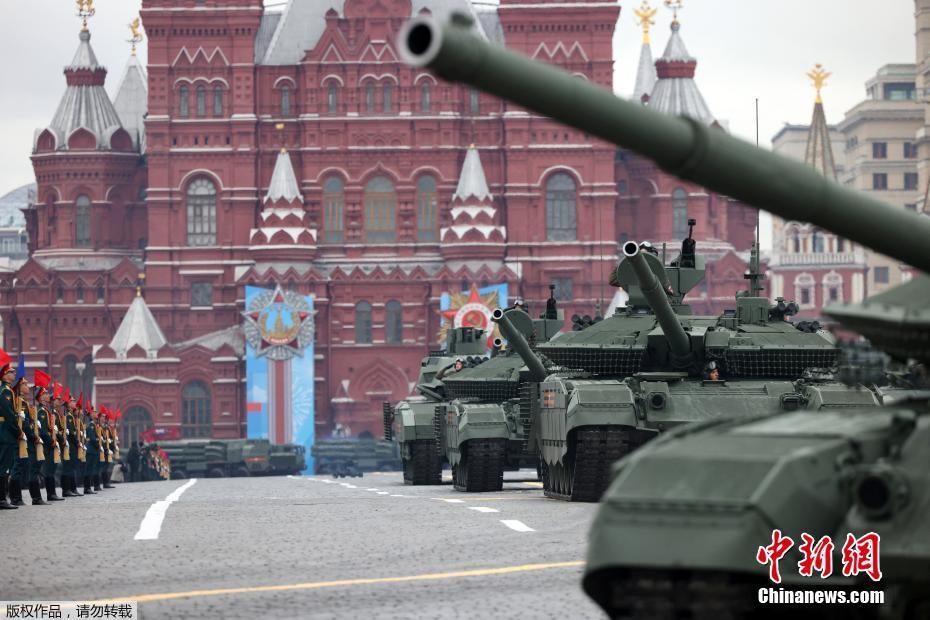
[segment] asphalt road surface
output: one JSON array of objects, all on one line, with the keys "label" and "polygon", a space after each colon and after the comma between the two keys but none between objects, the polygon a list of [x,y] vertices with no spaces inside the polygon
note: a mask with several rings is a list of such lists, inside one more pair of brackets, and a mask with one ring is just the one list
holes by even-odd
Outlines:
[{"label": "asphalt road surface", "polygon": [[399,473],[367,474],[364,478],[298,477],[213,479],[125,484],[91,497],[76,498],[44,507],[27,506],[0,514],[6,571],[0,583],[0,600],[138,600],[142,618],[599,618],[603,617],[579,588],[587,532],[596,506],[545,499],[539,483],[524,481],[535,477],[535,472],[510,473],[502,493],[457,493],[448,483],[440,487],[404,487]]}]

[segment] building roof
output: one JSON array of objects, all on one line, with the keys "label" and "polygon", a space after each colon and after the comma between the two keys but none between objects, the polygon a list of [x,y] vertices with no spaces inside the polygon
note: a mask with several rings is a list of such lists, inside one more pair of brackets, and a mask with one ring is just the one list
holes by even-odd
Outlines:
[{"label": "building roof", "polygon": [[241,356],[245,355],[245,340],[243,331],[241,325],[236,325],[231,327],[204,335],[193,339],[178,343],[173,345],[174,349],[179,352],[194,346],[199,346],[215,352],[225,345],[229,345],[235,351],[236,355]]},{"label": "building roof", "polygon": [[[90,132],[96,139],[98,149],[109,149],[111,136],[122,127],[119,117],[103,86],[106,73],[105,68],[99,65],[90,43],[90,32],[81,31],[79,47],[72,62],[65,70],[68,81],[68,85],[50,125],[48,129],[55,134],[57,150],[67,149],[67,142],[72,133],[82,128]],[[75,76],[90,76],[90,79],[75,79]]]},{"label": "building roof", "polygon": [[694,76],[697,62],[688,52],[680,35],[680,23],[674,20],[671,27],[672,33],[663,55],[656,63],[656,68],[658,79],[652,91],[649,106],[659,112],[679,116],[685,116],[709,125],[717,122],[694,80]]},{"label": "building roof", "polygon": [[116,354],[118,359],[125,357],[128,350],[138,344],[150,357],[154,357],[158,350],[168,342],[143,298],[140,294],[134,299],[109,345]]},{"label": "building roof", "polygon": [[641,102],[644,96],[651,96],[652,92],[657,80],[657,75],[650,42],[644,41],[641,50],[640,57],[632,99],[636,102]]},{"label": "building roof", "polygon": [[144,118],[147,112],[148,95],[147,88],[147,78],[144,70],[136,55],[132,54],[125,69],[114,99],[114,105],[122,125],[129,133],[133,141],[133,147],[143,153],[145,138]]},{"label": "building roof", "polygon": [[473,197],[479,201],[492,200],[492,195],[488,186],[478,150],[475,146],[471,145],[467,151],[457,188],[452,199],[464,201]]},{"label": "building roof", "polygon": [[278,154],[268,191],[264,200],[266,202],[276,203],[282,201],[288,203],[296,201],[303,202],[303,198],[300,192],[299,187],[289,154],[284,148]]},{"label": "building roof", "polygon": [[[343,17],[345,0],[289,0],[282,12],[265,11],[256,40],[256,63],[266,65],[295,65],[300,63],[306,53],[317,45],[326,27],[326,13],[333,10]],[[417,15],[422,9],[428,9],[439,21],[446,21],[454,11],[464,12],[474,17],[476,34],[500,45],[503,41],[503,33],[495,7],[483,6],[476,8],[470,0],[412,0],[412,15]],[[493,38],[486,33],[486,27],[492,30]]]},{"label": "building roof", "polygon": [[21,209],[28,207],[35,198],[35,192],[37,187],[35,183],[29,183],[13,190],[0,197],[0,227],[25,227],[25,218]]}]

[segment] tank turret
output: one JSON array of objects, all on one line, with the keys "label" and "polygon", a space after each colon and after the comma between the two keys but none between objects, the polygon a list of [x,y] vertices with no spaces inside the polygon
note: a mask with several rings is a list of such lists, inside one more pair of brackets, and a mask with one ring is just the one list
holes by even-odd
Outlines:
[{"label": "tank turret", "polygon": [[812,168],[756,147],[721,130],[684,117],[666,115],[617,97],[609,90],[561,69],[488,43],[470,32],[471,17],[456,13],[444,27],[428,15],[411,19],[399,33],[398,45],[402,58],[413,66],[428,68],[447,81],[464,83],[652,159],[667,172],[786,219],[809,222],[926,272],[930,271],[930,253],[925,250],[930,234],[930,218],[897,208],[828,180]]},{"label": "tank turret", "polygon": [[[622,248],[625,258],[631,265],[640,289],[662,328],[677,365],[684,366],[690,365],[692,356],[690,340],[668,298],[670,291],[662,287],[636,242],[626,242]],[[693,249],[690,258],[692,266],[694,259]],[[685,258],[682,254],[682,263]]]},{"label": "tank turret", "polygon": [[548,374],[544,364],[537,354],[533,351],[524,334],[533,334],[533,320],[524,311],[517,309],[511,309],[505,312],[498,308],[492,315],[492,320],[498,323],[501,334],[507,339],[509,347],[515,350],[526,365],[530,372],[530,379],[535,382],[543,381]]}]

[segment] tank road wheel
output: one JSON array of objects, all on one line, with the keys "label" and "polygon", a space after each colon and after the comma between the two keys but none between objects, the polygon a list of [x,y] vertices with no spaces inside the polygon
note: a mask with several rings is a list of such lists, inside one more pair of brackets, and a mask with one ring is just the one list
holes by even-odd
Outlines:
[{"label": "tank road wheel", "polygon": [[503,484],[503,476],[506,457],[506,440],[502,439],[469,440],[464,444],[460,461],[455,469],[454,486],[457,491],[476,492],[501,491]]},{"label": "tank road wheel", "polygon": [[411,458],[403,461],[404,483],[410,485],[441,485],[442,470],[440,456],[437,451],[433,440],[417,440],[410,443]]},{"label": "tank road wheel", "polygon": [[607,427],[585,427],[574,432],[574,439],[570,438],[570,446],[562,462],[549,468],[548,480],[544,479],[544,492],[547,497],[573,501],[597,502],[609,485],[611,465],[631,451],[630,435],[628,430],[618,427]]}]

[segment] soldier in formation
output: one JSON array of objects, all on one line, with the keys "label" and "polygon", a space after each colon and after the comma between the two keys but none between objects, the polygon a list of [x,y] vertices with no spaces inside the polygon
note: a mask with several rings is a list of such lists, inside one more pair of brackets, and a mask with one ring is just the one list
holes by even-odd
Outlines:
[{"label": "soldier in formation", "polygon": [[[24,505],[22,490],[28,489],[33,505],[43,505],[82,495],[77,491],[77,480],[84,481],[84,495],[92,495],[103,489],[116,488],[110,483],[113,466],[120,454],[116,422],[121,414],[102,406],[97,409],[82,394],[77,398],[43,371],[35,370],[33,392],[25,375],[24,357],[21,353],[18,365],[14,366],[9,355],[0,348],[0,510],[14,509]],[[60,477],[62,493],[57,495],[56,475]],[[157,463],[157,469],[163,469],[168,465]],[[40,493],[44,483],[46,498]]]}]

